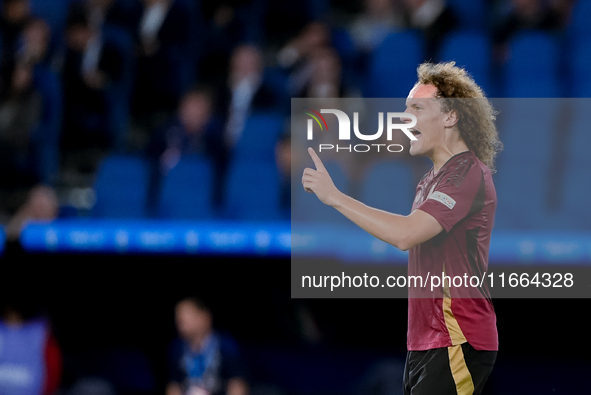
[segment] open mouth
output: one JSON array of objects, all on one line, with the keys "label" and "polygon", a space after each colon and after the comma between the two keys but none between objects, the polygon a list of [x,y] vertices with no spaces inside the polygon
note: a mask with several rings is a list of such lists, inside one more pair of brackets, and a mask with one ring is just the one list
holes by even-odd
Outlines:
[{"label": "open mouth", "polygon": [[416,129],[412,128],[413,129],[409,129],[409,130],[413,135],[414,136],[417,138],[419,138],[421,134],[421,132]]}]

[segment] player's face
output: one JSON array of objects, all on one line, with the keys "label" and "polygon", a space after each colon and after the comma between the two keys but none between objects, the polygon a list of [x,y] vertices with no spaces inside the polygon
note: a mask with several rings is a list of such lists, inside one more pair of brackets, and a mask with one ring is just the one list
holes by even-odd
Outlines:
[{"label": "player's face", "polygon": [[[435,149],[444,143],[445,132],[444,121],[445,114],[441,110],[440,104],[436,98],[437,92],[437,88],[433,85],[429,85],[417,84],[410,92],[407,98],[405,112],[415,115],[417,119],[417,124],[410,130],[418,140],[411,140],[410,154],[414,156],[421,155],[432,156]],[[408,118],[404,121],[411,121]]]}]

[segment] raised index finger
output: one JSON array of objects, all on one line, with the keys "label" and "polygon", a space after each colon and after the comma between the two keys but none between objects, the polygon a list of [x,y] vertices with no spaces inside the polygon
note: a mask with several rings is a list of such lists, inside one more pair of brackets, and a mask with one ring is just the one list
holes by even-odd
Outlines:
[{"label": "raised index finger", "polygon": [[321,160],[312,147],[310,147],[309,146],[308,151],[316,167],[316,170],[321,170],[325,171],[326,170]]}]

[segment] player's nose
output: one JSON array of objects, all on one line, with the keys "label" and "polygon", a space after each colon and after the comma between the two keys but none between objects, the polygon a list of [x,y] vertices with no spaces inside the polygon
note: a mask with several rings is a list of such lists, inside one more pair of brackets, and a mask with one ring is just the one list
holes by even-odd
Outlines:
[{"label": "player's nose", "polygon": [[401,122],[405,123],[409,123],[413,121],[408,115],[407,117],[406,113],[404,113],[405,115],[401,116],[400,118]]}]

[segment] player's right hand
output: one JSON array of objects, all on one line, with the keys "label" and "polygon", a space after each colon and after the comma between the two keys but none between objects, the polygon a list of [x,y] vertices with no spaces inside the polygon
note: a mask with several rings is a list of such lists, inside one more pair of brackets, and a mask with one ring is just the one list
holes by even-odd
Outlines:
[{"label": "player's right hand", "polygon": [[313,149],[310,147],[308,151],[315,165],[316,170],[309,168],[304,169],[302,180],[303,187],[308,192],[315,193],[316,195],[325,205],[336,206],[340,192],[336,187],[321,160]]}]

